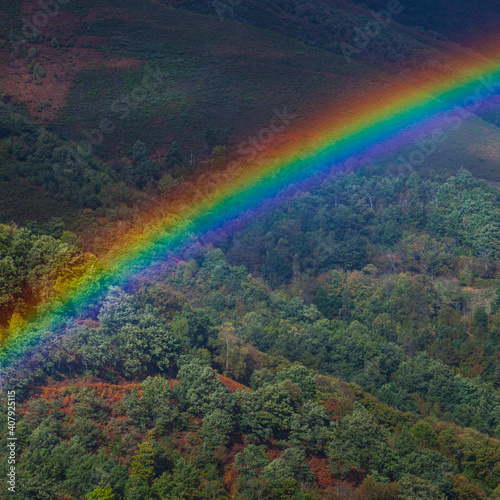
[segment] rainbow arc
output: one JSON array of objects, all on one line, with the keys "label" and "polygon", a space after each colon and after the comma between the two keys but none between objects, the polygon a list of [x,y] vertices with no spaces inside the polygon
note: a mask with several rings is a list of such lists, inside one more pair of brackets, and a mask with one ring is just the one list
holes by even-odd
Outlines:
[{"label": "rainbow arc", "polygon": [[177,255],[196,238],[222,229],[259,208],[273,206],[273,201],[283,198],[284,194],[313,185],[316,180],[346,162],[359,165],[368,158],[382,157],[430,132],[438,136],[450,128],[457,128],[473,112],[477,112],[488,100],[500,92],[500,66],[494,53],[490,59],[478,59],[467,56],[459,67],[448,74],[422,73],[399,75],[378,90],[369,89],[347,104],[348,115],[335,116],[334,111],[317,116],[307,127],[308,146],[300,149],[294,144],[277,147],[257,162],[240,161],[190,179],[176,189],[151,217],[147,230],[140,228],[133,234],[128,234],[113,243],[109,253],[103,260],[103,268],[82,279],[80,284],[56,299],[6,339],[0,349],[0,362],[4,366],[22,358],[44,340],[52,336],[91,305],[102,299],[112,286],[121,286],[138,274],[152,270],[166,260]]}]

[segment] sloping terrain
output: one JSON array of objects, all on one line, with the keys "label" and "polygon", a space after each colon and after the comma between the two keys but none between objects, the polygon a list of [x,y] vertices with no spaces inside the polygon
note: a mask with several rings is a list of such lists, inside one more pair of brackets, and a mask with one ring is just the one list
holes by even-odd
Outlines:
[{"label": "sloping terrain", "polygon": [[[156,241],[183,208],[199,200],[198,189],[239,160],[252,167],[287,150],[302,150],[332,125],[348,128],[352,116],[404,97],[428,83],[420,74],[443,79],[485,58],[478,51],[498,17],[493,0],[477,5],[464,0],[427,2],[324,0],[106,0],[26,1],[0,4],[0,357],[0,475],[11,473],[6,453],[9,433],[16,435],[16,500],[181,500],[500,499],[500,182],[500,100],[495,96],[436,143],[421,136],[390,154],[330,172],[300,191],[281,196],[208,234],[189,234],[190,245],[147,272],[135,274],[96,299],[93,286],[140,254],[142,241]],[[391,9],[390,21],[379,27],[380,16],[371,10]],[[7,419],[11,404],[15,390],[15,426]],[[0,497],[8,496],[9,482],[0,481]],[[148,249],[165,255],[161,243]]]},{"label": "sloping terrain", "polygon": [[[277,113],[294,116],[279,134],[269,138],[263,133],[259,148],[272,147],[275,141],[305,141],[310,124],[318,113],[349,116],[344,104],[350,100],[369,99],[372,92],[391,81],[395,72],[429,67],[438,74],[464,62],[463,49],[434,35],[400,25],[398,15],[363,47],[347,58],[341,44],[355,44],[356,36],[373,18],[369,10],[351,3],[291,2],[284,4],[243,2],[221,13],[214,5],[184,2],[120,2],[109,0],[98,5],[89,0],[81,0],[63,6],[40,31],[39,37],[18,45],[19,51],[10,63],[12,45],[6,42],[1,52],[2,62],[0,76],[8,102],[21,102],[32,117],[67,139],[84,144],[119,171],[125,167],[137,139],[145,143],[152,158],[161,162],[172,140],[177,143],[186,166],[193,167],[209,157],[215,145],[227,146],[226,154],[241,155],[240,145],[269,127],[270,122]],[[468,168],[479,176],[496,181],[497,156],[487,152],[498,143],[498,129],[476,122],[471,125],[464,123],[462,137],[482,136],[481,150],[467,149]],[[458,170],[456,142],[451,140],[441,148],[444,168],[449,172]],[[36,3],[25,2],[22,7],[27,19],[34,19],[38,11]],[[320,39],[311,40],[312,33]]]}]

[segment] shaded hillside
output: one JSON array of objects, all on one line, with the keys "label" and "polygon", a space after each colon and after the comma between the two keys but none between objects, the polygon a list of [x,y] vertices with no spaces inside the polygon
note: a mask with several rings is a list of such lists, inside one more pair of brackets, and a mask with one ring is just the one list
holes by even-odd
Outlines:
[{"label": "shaded hillside", "polygon": [[[350,115],[344,103],[357,97],[369,101],[371,93],[391,81],[396,71],[426,68],[439,74],[465,62],[463,53],[454,46],[428,34],[409,29],[395,22],[389,24],[362,49],[346,58],[341,43],[354,44],[356,34],[372,17],[367,10],[348,3],[336,5],[324,2],[302,3],[244,2],[226,12],[222,21],[213,5],[187,2],[120,2],[109,0],[97,7],[89,0],[80,0],[63,6],[37,38],[18,45],[12,62],[12,45],[6,39],[1,54],[4,62],[0,74],[6,100],[23,103],[31,116],[62,136],[78,143],[103,159],[124,179],[129,178],[142,189],[148,180],[156,182],[166,170],[176,175],[204,164],[216,146],[226,147],[224,154],[236,158],[245,154],[245,143],[256,138],[258,149],[271,148],[283,140],[296,144],[309,139],[308,130],[314,117],[328,110],[337,118]],[[149,155],[160,167],[157,173],[140,180],[126,173],[134,156],[133,147],[139,139],[145,144]],[[496,181],[497,156],[471,148],[467,152],[467,168],[477,175]],[[464,122],[461,139],[480,134],[485,150],[494,149],[499,137],[496,126]],[[456,170],[456,141],[451,141],[442,146],[442,156],[450,158],[448,172]],[[279,134],[266,135],[269,125],[278,116],[286,116]],[[22,8],[28,18],[36,14],[36,4],[27,2]],[[176,142],[178,153],[168,156],[172,141]]]},{"label": "shaded hillside", "polygon": [[[409,26],[417,26],[425,30],[429,30],[440,33],[453,40],[468,44],[479,49],[483,43],[490,41],[489,33],[494,31],[500,18],[500,7],[497,1],[491,0],[482,1],[480,6],[465,0],[452,1],[446,0],[435,1],[421,0],[417,2],[409,2],[405,4],[399,18],[402,23]],[[382,0],[370,0],[366,2],[368,7],[375,9],[384,9],[388,5]]]},{"label": "shaded hillside", "polygon": [[139,199],[133,187],[127,187],[107,166],[73,143],[61,139],[4,104],[0,102],[0,210],[5,221],[24,222],[28,220],[44,223],[56,216],[62,217],[68,222],[74,222],[79,209],[118,209]]},{"label": "shaded hillside", "polygon": [[[246,1],[205,3],[186,0],[162,0],[165,4],[210,15],[216,16],[220,19],[234,19],[270,30],[283,32],[308,44],[330,49],[335,47],[335,43],[346,42],[346,36],[353,33],[353,28],[358,27],[362,29],[367,21],[374,19],[373,13],[383,12],[383,16],[389,17],[388,24],[393,24],[372,42],[378,48],[369,47],[367,52],[377,52],[385,62],[415,62],[409,55],[416,55],[407,51],[412,49],[418,52],[428,50],[425,42],[448,39],[478,48],[490,39],[490,34],[494,31],[500,17],[500,8],[495,0],[486,0],[479,6],[466,0],[453,1],[447,0],[434,1],[428,0],[421,0],[414,2],[375,0],[366,1],[354,0],[290,0],[278,2],[267,0],[259,2],[252,0]],[[401,43],[402,54],[394,54],[392,44],[396,39]],[[386,50],[383,56],[380,51],[381,47]]]}]

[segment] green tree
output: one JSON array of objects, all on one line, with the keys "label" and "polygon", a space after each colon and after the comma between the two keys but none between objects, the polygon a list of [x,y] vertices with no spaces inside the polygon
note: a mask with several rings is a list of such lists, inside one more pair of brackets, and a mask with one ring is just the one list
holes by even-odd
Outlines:
[{"label": "green tree", "polygon": [[330,461],[332,472],[343,477],[351,467],[362,469],[368,473],[388,478],[397,474],[398,469],[396,453],[387,445],[388,435],[387,431],[376,422],[374,418],[367,410],[360,406],[354,413],[344,418],[333,428],[332,437],[328,445],[328,456]]},{"label": "green tree", "polygon": [[179,382],[174,388],[174,392],[183,406],[197,415],[204,416],[209,415],[217,409],[232,413],[235,407],[235,401],[233,396],[227,387],[223,385],[214,370],[199,360],[194,359],[181,367],[178,374]]},{"label": "green tree", "polygon": [[205,443],[210,447],[216,447],[220,445],[226,446],[230,440],[230,436],[234,429],[234,425],[233,416],[227,412],[219,409],[217,409],[206,416],[203,420],[202,426],[200,430],[200,435],[205,439]]},{"label": "green tree", "polygon": [[265,451],[265,446],[262,445],[258,446],[254,444],[248,444],[242,452],[237,454],[235,458],[235,469],[239,471],[242,475],[254,477],[260,474],[265,466],[269,464],[269,460],[266,456]]},{"label": "green tree", "polygon": [[139,480],[151,483],[154,476],[154,471],[156,452],[153,445],[150,441],[146,441],[140,444],[131,462],[131,475],[136,476]]},{"label": "green tree", "polygon": [[113,492],[112,491],[111,486],[107,485],[109,486],[103,487],[105,488],[98,487],[88,494],[86,498],[89,500],[114,500],[115,496]]},{"label": "green tree", "polygon": [[160,179],[158,183],[158,188],[161,194],[164,195],[168,194],[173,188],[175,184],[175,182],[172,176],[168,173],[165,173]]},{"label": "green tree", "polygon": [[311,399],[315,396],[316,388],[313,374],[308,369],[301,365],[296,364],[278,372],[276,378],[277,383],[287,379],[296,384],[301,388],[302,394],[302,398],[307,399]]},{"label": "green tree", "polygon": [[170,169],[181,166],[184,160],[181,152],[177,144],[174,140],[170,145],[168,149],[167,153],[165,157],[165,161],[166,167]]},{"label": "green tree", "polygon": [[399,480],[400,492],[399,497],[403,500],[443,500],[447,497],[431,482],[411,474],[406,474]]}]

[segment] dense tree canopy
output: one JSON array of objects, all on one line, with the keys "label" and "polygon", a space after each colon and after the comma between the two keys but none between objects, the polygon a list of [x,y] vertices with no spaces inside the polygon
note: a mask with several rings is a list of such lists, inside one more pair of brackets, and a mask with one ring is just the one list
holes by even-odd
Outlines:
[{"label": "dense tree canopy", "polygon": [[[500,477],[499,458],[500,414],[498,340],[498,287],[492,287],[497,271],[497,193],[464,171],[442,183],[414,175],[391,178],[368,173],[333,176],[317,193],[303,193],[240,232],[224,235],[215,245],[194,245],[185,259],[151,277],[110,289],[103,301],[94,304],[77,323],[65,325],[56,338],[41,344],[23,365],[6,373],[9,386],[16,389],[23,410],[18,425],[20,498],[142,499],[147,498],[221,499],[226,498],[312,499],[338,495],[377,498],[494,498]],[[43,310],[44,303],[66,293],[101,267],[97,258],[76,248],[56,220],[46,227],[0,225],[0,293],[4,337],[22,327],[30,312]],[[143,145],[136,145],[136,161],[146,158]]]}]

